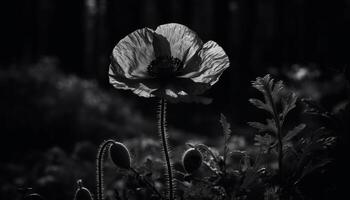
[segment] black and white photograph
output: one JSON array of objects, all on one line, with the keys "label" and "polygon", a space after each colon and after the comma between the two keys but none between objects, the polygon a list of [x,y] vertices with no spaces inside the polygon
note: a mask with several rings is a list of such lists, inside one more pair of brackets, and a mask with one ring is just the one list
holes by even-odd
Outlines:
[{"label": "black and white photograph", "polygon": [[350,0],[323,1],[315,0],[6,0],[0,5],[0,200],[330,200],[347,199],[349,191],[350,80]]}]

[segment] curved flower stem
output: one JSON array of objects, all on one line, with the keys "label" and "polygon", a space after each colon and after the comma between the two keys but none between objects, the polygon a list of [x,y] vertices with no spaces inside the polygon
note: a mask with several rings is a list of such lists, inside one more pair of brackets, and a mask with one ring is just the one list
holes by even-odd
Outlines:
[{"label": "curved flower stem", "polygon": [[161,199],[163,199],[162,195],[158,192],[158,191],[150,182],[145,179],[142,179],[140,174],[133,168],[131,167],[130,169],[138,178],[140,180],[144,183],[146,184],[149,189],[153,190],[154,193]]},{"label": "curved flower stem", "polygon": [[160,134],[164,157],[167,170],[166,175],[167,179],[168,193],[169,197],[168,195],[169,200],[174,200],[174,190],[173,173],[171,161],[169,146],[168,137],[166,129],[166,102],[164,98],[161,98],[160,103],[160,105],[158,121],[159,134]]},{"label": "curved flower stem", "polygon": [[105,141],[100,145],[97,156],[97,193],[97,199],[99,200],[103,200],[103,163],[104,154],[107,148],[115,142],[115,141],[110,139]]}]

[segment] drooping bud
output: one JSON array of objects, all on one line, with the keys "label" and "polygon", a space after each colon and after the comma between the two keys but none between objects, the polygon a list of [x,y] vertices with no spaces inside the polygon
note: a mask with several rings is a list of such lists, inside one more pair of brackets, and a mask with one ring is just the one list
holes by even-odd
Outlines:
[{"label": "drooping bud", "polygon": [[123,169],[130,169],[131,165],[131,162],[130,153],[126,146],[123,144],[118,142],[114,142],[111,146],[109,150],[111,160],[112,160],[115,165]]},{"label": "drooping bud", "polygon": [[83,186],[82,181],[80,178],[77,182],[78,188],[76,191],[75,195],[74,200],[93,200],[91,193],[88,189]]},{"label": "drooping bud", "polygon": [[183,155],[182,158],[182,162],[183,166],[187,173],[192,173],[195,171],[199,169],[202,163],[202,156],[200,152],[196,149],[195,148],[191,148],[187,150],[186,150]]}]

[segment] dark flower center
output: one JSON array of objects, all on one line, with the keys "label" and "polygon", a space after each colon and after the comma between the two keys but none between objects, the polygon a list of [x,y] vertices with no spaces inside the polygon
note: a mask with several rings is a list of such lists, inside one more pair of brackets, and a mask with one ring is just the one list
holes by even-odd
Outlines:
[{"label": "dark flower center", "polygon": [[148,68],[148,72],[151,76],[162,79],[167,78],[175,77],[180,72],[183,67],[183,63],[180,59],[169,56],[162,56],[158,57],[149,64]]}]

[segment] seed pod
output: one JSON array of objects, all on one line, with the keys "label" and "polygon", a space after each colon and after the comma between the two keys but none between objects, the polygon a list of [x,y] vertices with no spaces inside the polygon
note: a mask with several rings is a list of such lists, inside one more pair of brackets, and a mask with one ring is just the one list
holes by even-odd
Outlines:
[{"label": "seed pod", "polygon": [[187,173],[192,173],[200,168],[200,167],[202,163],[202,156],[200,152],[196,149],[195,148],[191,148],[187,150],[183,153],[182,162],[183,166]]},{"label": "seed pod", "polygon": [[109,149],[110,157],[114,164],[119,167],[125,169],[130,169],[131,165],[131,160],[129,151],[125,145],[121,143],[117,142],[114,142]]},{"label": "seed pod", "polygon": [[76,191],[75,195],[74,200],[93,200],[92,196],[90,192],[87,188],[83,187],[82,181],[80,178],[77,182],[78,188]]}]

